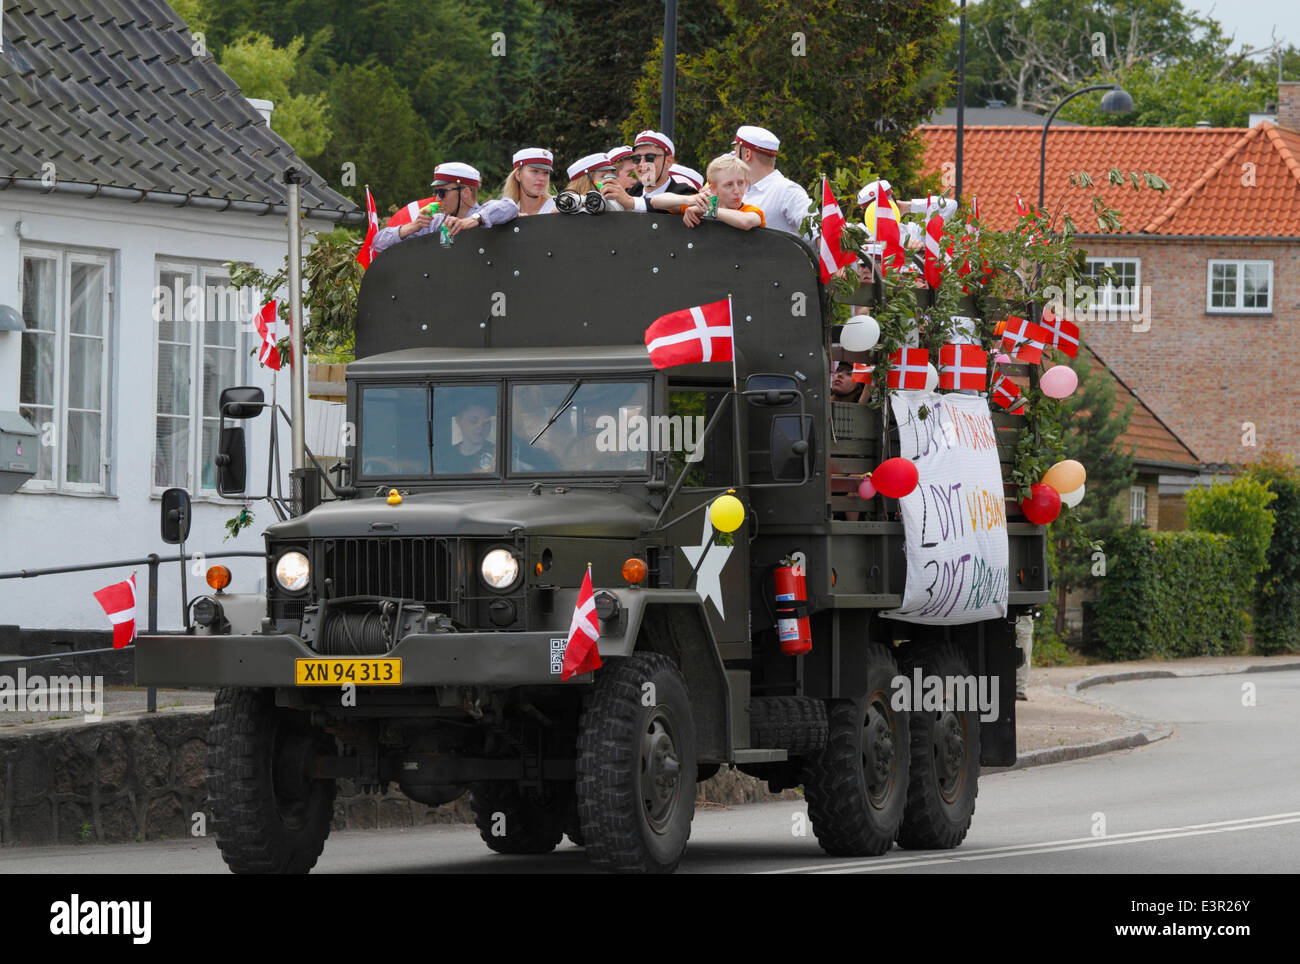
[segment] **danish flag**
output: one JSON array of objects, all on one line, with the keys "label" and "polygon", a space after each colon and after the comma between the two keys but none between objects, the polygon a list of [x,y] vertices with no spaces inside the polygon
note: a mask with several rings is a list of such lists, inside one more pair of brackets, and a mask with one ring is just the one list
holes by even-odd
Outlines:
[{"label": "danish flag", "polygon": [[721,301],[671,312],[655,320],[645,331],[644,340],[654,367],[661,369],[691,363],[733,361],[731,302],[729,297]]},{"label": "danish flag", "polygon": [[96,599],[107,614],[113,626],[113,649],[122,648],[129,644],[136,636],[135,614],[136,600],[135,578],[133,573],[128,580],[111,585],[93,593]]},{"label": "danish flag", "polygon": [[906,252],[902,246],[899,225],[892,206],[892,192],[888,189],[883,190],[877,185],[876,190],[876,211],[874,240],[884,245],[882,261],[882,275],[888,266],[899,268],[906,263]]},{"label": "danish flag", "polygon": [[431,197],[411,202],[391,216],[386,223],[385,227],[398,227],[414,221],[419,215],[422,209],[438,201],[438,197]]},{"label": "danish flag", "polygon": [[[1021,219],[1040,217],[1041,211],[1025,203],[1020,195],[1016,193],[1015,198],[1017,214]],[[1039,243],[1047,243],[1046,239],[1037,231],[1036,226],[1031,224],[1020,227],[1020,233],[1025,234],[1028,244]]]},{"label": "danish flag", "polygon": [[993,383],[991,395],[993,401],[1001,407],[1008,410],[1013,414],[1024,414],[1024,403],[1019,386],[1002,374],[998,374]]},{"label": "danish flag", "polygon": [[374,238],[378,230],[378,217],[373,198],[367,185],[365,189],[368,225],[366,236],[356,256],[356,260],[362,265],[363,269],[368,268],[373,258],[371,247]]},{"label": "danish flag", "polygon": [[1040,321],[1041,327],[1051,334],[1050,347],[1058,349],[1072,358],[1077,357],[1080,340],[1080,329],[1072,323],[1059,318],[1049,309],[1044,309]]},{"label": "danish flag", "polygon": [[282,360],[278,348],[278,342],[281,336],[278,332],[277,300],[272,300],[260,309],[255,320],[256,328],[263,341],[259,356],[259,362],[264,366],[277,371],[281,369]]},{"label": "danish flag", "polygon": [[903,348],[889,355],[890,368],[887,383],[889,388],[908,390],[924,390],[928,376],[928,367],[929,355],[927,350],[922,348]]},{"label": "danish flag", "polygon": [[866,384],[871,382],[874,365],[868,365],[864,363],[854,362],[852,367],[851,380],[856,383]]},{"label": "danish flag", "polygon": [[939,350],[939,388],[944,389],[964,389],[983,391],[987,385],[987,352],[974,344],[944,344]]},{"label": "danish flag", "polygon": [[845,219],[832,191],[827,178],[823,175],[823,195],[820,246],[820,277],[824,285],[839,269],[857,260],[856,253],[842,250],[842,237],[845,224]]},{"label": "danish flag", "polygon": [[941,216],[935,215],[926,223],[926,231],[924,255],[924,274],[927,284],[932,288],[939,288],[943,264],[941,258],[940,240],[943,232],[943,220]]},{"label": "danish flag", "polygon": [[572,677],[599,669],[602,664],[598,648],[599,630],[595,607],[591,576],[591,567],[589,563],[579,591],[566,645],[560,681],[565,681]]},{"label": "danish flag", "polygon": [[1006,321],[1002,336],[1003,350],[1018,360],[1035,365],[1041,361],[1042,352],[1051,338],[1051,333],[1045,328],[1022,318],[1011,316]]}]

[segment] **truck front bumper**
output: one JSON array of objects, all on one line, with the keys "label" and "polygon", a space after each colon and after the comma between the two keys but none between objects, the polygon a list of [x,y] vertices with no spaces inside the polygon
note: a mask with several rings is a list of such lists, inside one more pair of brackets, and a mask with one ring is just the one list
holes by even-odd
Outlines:
[{"label": "truck front bumper", "polygon": [[[467,684],[488,685],[560,684],[560,663],[552,655],[558,651],[561,661],[566,640],[564,635],[545,631],[516,633],[450,633],[406,635],[390,652],[364,658],[401,659],[402,687]],[[333,658],[310,649],[298,636],[287,634],[252,635],[172,636],[138,636],[135,645],[137,684],[152,686],[212,686],[295,687],[295,660]],[[591,673],[570,679],[565,685],[591,682]],[[615,651],[618,641],[610,639],[610,649]]]}]

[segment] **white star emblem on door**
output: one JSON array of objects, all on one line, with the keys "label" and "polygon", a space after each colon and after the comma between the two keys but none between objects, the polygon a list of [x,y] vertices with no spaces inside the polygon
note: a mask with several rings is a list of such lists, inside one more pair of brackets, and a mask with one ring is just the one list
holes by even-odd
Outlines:
[{"label": "white star emblem on door", "polygon": [[713,532],[713,527],[706,510],[704,514],[702,537],[699,545],[680,547],[692,569],[696,571],[696,579],[695,588],[703,600],[712,600],[721,618],[725,619],[723,596],[720,584],[720,574],[735,546],[710,545]]}]

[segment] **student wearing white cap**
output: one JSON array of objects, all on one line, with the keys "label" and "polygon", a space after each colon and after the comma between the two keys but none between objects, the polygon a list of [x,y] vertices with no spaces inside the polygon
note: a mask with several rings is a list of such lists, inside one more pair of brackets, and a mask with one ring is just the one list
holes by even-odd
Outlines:
[{"label": "student wearing white cap", "polygon": [[766,226],[800,235],[800,224],[810,213],[811,200],[802,186],[784,176],[775,167],[780,141],[773,133],[761,127],[747,125],[739,127],[735,136],[735,154],[750,166],[750,185],[744,197],[744,203],[760,208],[765,214]]},{"label": "student wearing white cap", "polygon": [[554,212],[550,181],[553,168],[553,153],[543,148],[524,148],[514,153],[512,161],[513,166],[500,191],[500,197],[514,201],[519,207],[519,217]]},{"label": "student wearing white cap", "polygon": [[673,164],[670,169],[670,175],[691,185],[697,192],[703,188],[704,182],[704,177],[697,171],[684,165],[678,164]]},{"label": "student wearing white cap", "polygon": [[377,254],[394,244],[412,237],[424,235],[438,231],[444,223],[452,237],[463,230],[480,226],[490,227],[513,220],[519,214],[519,206],[510,199],[491,200],[481,205],[476,202],[482,177],[474,167],[460,162],[447,162],[436,166],[431,199],[420,202],[421,206],[436,200],[441,210],[436,214],[420,213],[407,223],[383,228],[376,235],[372,243],[372,251]]},{"label": "student wearing white cap", "polygon": [[626,145],[621,145],[611,149],[606,153],[613,166],[617,183],[629,191],[639,183],[636,172],[636,164],[631,160],[634,153],[633,147]]},{"label": "student wearing white cap", "polygon": [[601,194],[603,184],[615,183],[614,165],[605,152],[596,152],[582,158],[570,165],[567,170],[569,181],[557,202],[557,208],[566,213],[577,213],[584,210],[593,214],[609,211],[622,211],[623,207],[616,201]]},{"label": "student wearing white cap", "polygon": [[640,183],[629,190],[618,184],[606,185],[602,190],[606,197],[615,200],[627,210],[646,212],[646,198],[665,193],[693,195],[697,192],[689,184],[672,178],[670,170],[675,160],[675,148],[671,139],[658,131],[643,131],[635,138],[632,159],[635,163]]}]

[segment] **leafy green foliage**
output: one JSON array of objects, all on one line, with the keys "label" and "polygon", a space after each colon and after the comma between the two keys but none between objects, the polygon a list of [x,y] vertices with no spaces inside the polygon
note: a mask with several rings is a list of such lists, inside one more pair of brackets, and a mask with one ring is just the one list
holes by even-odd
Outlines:
[{"label": "leafy green foliage", "polygon": [[270,126],[302,156],[314,156],[321,152],[330,138],[327,106],[323,94],[290,94],[290,87],[303,46],[303,38],[295,37],[283,48],[276,47],[270,37],[263,34],[251,33],[226,46],[219,65],[240,87],[245,96],[270,100],[274,105]]},{"label": "leafy green foliage", "polygon": [[1265,568],[1275,520],[1268,507],[1277,497],[1263,481],[1243,475],[1226,482],[1217,483],[1209,487],[1191,489],[1186,496],[1188,525],[1190,529],[1225,534],[1234,541],[1240,566],[1253,578]]},{"label": "leafy green foliage", "polygon": [[1202,531],[1152,532],[1135,525],[1117,532],[1108,555],[1108,568],[1096,602],[1093,632],[1109,658],[1120,660],[1229,654],[1243,651],[1249,620],[1243,601],[1249,599],[1254,576],[1237,564],[1235,546],[1230,536]]},{"label": "leafy green foliage", "polygon": [[1245,477],[1266,484],[1276,498],[1267,505],[1275,520],[1266,555],[1266,566],[1257,583],[1254,644],[1255,650],[1262,653],[1300,652],[1300,472],[1293,459],[1273,453],[1267,453],[1246,471]]}]

